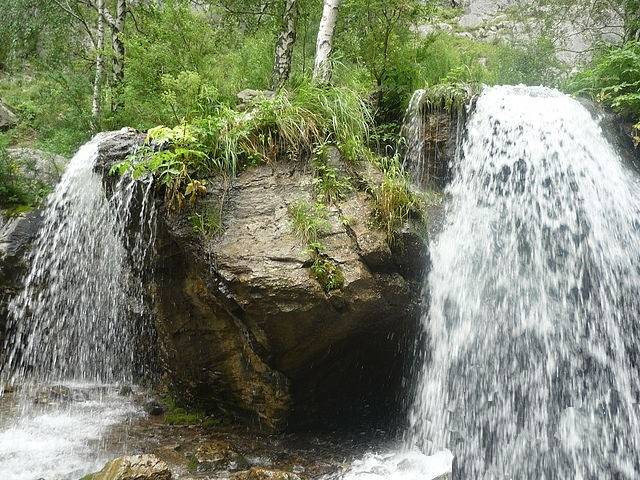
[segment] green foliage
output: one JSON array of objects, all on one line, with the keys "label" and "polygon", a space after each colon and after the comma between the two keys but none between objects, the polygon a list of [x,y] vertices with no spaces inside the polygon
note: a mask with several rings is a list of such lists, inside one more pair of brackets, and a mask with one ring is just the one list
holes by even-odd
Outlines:
[{"label": "green foliage", "polygon": [[[364,155],[369,119],[366,107],[355,92],[339,87],[321,88],[305,83],[292,92],[282,91],[271,98],[264,97],[255,100],[249,109],[241,112],[222,105],[214,115],[173,128],[157,127],[149,131],[146,148],[142,149],[133,157],[115,166],[111,172],[122,174],[129,172],[136,178],[146,174],[154,174],[165,188],[167,202],[176,210],[182,209],[188,196],[194,204],[199,195],[206,193],[206,182],[202,179],[215,174],[234,176],[239,169],[250,164],[271,162],[290,156],[303,157],[325,141],[332,141],[341,146],[353,162]],[[326,194],[336,196],[340,183],[329,185],[331,172],[327,170]]]},{"label": "green foliage", "polygon": [[[574,76],[568,83],[567,90],[579,95],[586,95],[613,108],[615,111],[633,118],[638,122],[640,118],[640,42],[631,41],[621,46],[605,49],[596,57],[590,67]],[[640,122],[635,128],[640,132]]]},{"label": "green foliage", "polygon": [[318,282],[322,287],[326,293],[343,288],[345,280],[342,270],[338,264],[333,260],[323,256],[319,253],[314,254],[314,260],[310,268],[310,273]]},{"label": "green foliage", "polygon": [[396,232],[401,227],[413,216],[420,218],[424,215],[424,202],[411,188],[409,178],[400,163],[398,157],[392,158],[380,158],[379,163],[384,175],[383,180],[379,186],[375,187],[372,193],[374,204],[374,219],[377,225],[385,231],[389,240],[393,241]]},{"label": "green foliage", "polygon": [[124,161],[113,166],[110,173],[122,175],[129,172],[136,179],[146,175],[153,175],[165,189],[165,200],[169,207],[178,210],[182,209],[187,198],[193,206],[200,195],[206,194],[206,182],[196,178],[206,176],[211,173],[211,166],[201,144],[199,144],[193,127],[183,124],[172,129],[162,126],[149,130],[144,147]]},{"label": "green foliage", "polygon": [[313,244],[317,243],[320,237],[328,232],[330,225],[328,219],[328,211],[326,206],[320,202],[312,203],[303,200],[299,200],[288,207],[288,212],[292,222],[292,227],[295,233],[307,244]]},{"label": "green foliage", "polygon": [[526,45],[513,45],[501,42],[482,42],[448,33],[439,33],[426,38],[418,47],[416,53],[417,80],[423,86],[430,86],[445,83],[470,83],[495,85],[500,84],[555,85],[563,68],[555,56],[553,44],[547,39],[539,38]]},{"label": "green foliage", "polygon": [[88,138],[90,129],[90,84],[83,75],[62,70],[52,71],[45,73],[36,72],[10,76],[0,76],[0,98],[7,102],[17,114],[20,120],[20,125],[10,133],[13,141],[23,143],[35,143],[36,147],[49,151],[69,156]]}]

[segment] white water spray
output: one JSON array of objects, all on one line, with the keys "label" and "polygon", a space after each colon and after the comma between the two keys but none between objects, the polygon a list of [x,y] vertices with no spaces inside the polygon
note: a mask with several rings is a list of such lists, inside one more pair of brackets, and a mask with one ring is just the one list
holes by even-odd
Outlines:
[{"label": "white water spray", "polygon": [[637,368],[638,336],[637,319],[640,312],[640,188],[635,174],[628,170],[588,111],[576,100],[546,88],[497,87],[484,90],[471,117],[454,180],[447,190],[451,198],[445,229],[431,248],[432,270],[427,281],[432,304],[423,322],[429,342],[430,362],[425,363],[412,413],[408,442],[426,451],[450,448],[456,455],[461,479],[545,479],[638,478],[640,434],[637,411],[639,381]]},{"label": "white water spray", "polygon": [[127,177],[122,178],[107,196],[102,177],[95,170],[101,144],[119,133],[100,134],[81,148],[71,161],[63,177],[49,199],[42,224],[28,260],[30,268],[22,289],[11,302],[4,362],[0,371],[0,389],[3,383],[17,386],[20,395],[0,395],[0,478],[17,480],[44,476],[48,479],[75,478],[94,470],[104,458],[104,450],[100,443],[109,427],[138,412],[138,408],[116,393],[116,385],[133,383],[142,334],[148,334],[141,274],[155,236],[155,210],[151,194],[151,180],[136,182]]}]

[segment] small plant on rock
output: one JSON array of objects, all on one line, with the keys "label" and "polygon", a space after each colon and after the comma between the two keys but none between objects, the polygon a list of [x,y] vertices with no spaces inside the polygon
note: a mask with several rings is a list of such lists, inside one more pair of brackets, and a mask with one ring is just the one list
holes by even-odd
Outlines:
[{"label": "small plant on rock", "polygon": [[323,144],[315,150],[315,158],[314,162],[315,172],[315,176],[313,183],[315,189],[319,200],[325,203],[334,203],[344,198],[346,194],[353,190],[350,177],[343,175],[334,167],[328,164],[328,158],[327,145]]},{"label": "small plant on rock", "polygon": [[317,254],[313,263],[310,268],[311,274],[314,277],[327,293],[343,288],[345,280],[342,270],[338,264],[333,260],[323,256],[321,254]]},{"label": "small plant on rock", "polygon": [[196,211],[188,217],[194,231],[199,234],[205,236],[214,236],[222,230],[222,221],[219,210],[209,207],[200,211]]},{"label": "small plant on rock", "polygon": [[380,159],[380,165],[384,175],[383,180],[379,186],[375,187],[372,193],[374,202],[374,220],[386,233],[389,240],[393,240],[396,232],[412,215],[421,218],[424,210],[423,201],[411,188],[408,176],[401,165],[398,157]]}]

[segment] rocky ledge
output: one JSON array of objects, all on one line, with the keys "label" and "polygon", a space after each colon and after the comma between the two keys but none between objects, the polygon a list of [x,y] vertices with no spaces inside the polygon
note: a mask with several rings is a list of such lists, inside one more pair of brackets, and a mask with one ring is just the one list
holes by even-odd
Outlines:
[{"label": "rocky ledge", "polygon": [[212,236],[197,234],[187,216],[164,214],[159,227],[157,263],[153,281],[156,323],[173,388],[186,399],[210,410],[220,409],[244,413],[270,428],[311,423],[325,424],[328,418],[334,419],[392,412],[404,373],[403,357],[416,326],[422,269],[426,264],[426,249],[423,236],[409,224],[395,243],[389,244],[384,233],[371,225],[371,203],[366,193],[356,192],[328,210],[329,229],[318,239],[325,246],[324,255],[342,270],[343,287],[328,293],[311,273],[311,260],[305,244],[292,229],[289,207],[301,200],[313,201],[313,173],[302,165],[292,163],[254,167],[240,174],[227,190],[211,191],[199,209],[217,209],[225,196],[221,220],[222,232]]},{"label": "rocky ledge", "polygon": [[[289,213],[291,205],[301,201],[315,202],[312,167],[306,162],[286,162],[248,168],[226,185],[210,179],[207,196],[198,202],[197,209],[174,214],[160,204],[155,263],[149,284],[164,373],[172,391],[179,400],[212,413],[231,414],[250,419],[270,429],[315,424],[328,427],[328,420],[339,422],[389,417],[392,412],[400,413],[397,395],[407,374],[403,361],[413,356],[402,353],[413,346],[418,315],[422,273],[427,264],[426,237],[415,224],[407,224],[392,243],[372,222],[372,201],[366,192],[382,180],[381,173],[370,166],[348,172],[362,186],[328,209],[329,228],[321,236],[324,257],[339,267],[344,278],[342,287],[329,292],[312,276],[310,256],[306,245],[294,231]],[[100,164],[106,173],[110,165],[130,152],[141,138],[133,132],[124,132],[103,144]],[[194,215],[204,215],[218,212],[219,231],[207,234],[194,227]]]}]

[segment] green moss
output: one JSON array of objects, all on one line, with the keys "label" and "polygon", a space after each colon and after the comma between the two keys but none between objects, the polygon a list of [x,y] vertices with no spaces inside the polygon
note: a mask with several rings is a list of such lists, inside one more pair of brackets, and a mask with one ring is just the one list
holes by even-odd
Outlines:
[{"label": "green moss", "polygon": [[204,412],[200,410],[191,410],[178,405],[172,397],[167,397],[162,400],[165,407],[164,422],[170,425],[199,425],[205,427],[210,427],[218,425],[222,422],[221,421],[208,415]]}]

